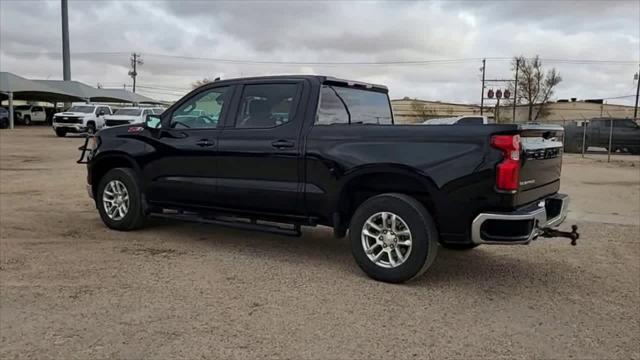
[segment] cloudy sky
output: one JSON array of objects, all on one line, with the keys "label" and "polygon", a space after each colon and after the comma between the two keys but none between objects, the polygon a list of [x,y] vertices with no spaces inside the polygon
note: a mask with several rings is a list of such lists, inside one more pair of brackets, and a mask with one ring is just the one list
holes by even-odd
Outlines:
[{"label": "cloudy sky", "polygon": [[[95,86],[98,82],[107,87],[121,87],[132,82],[127,75],[130,52],[141,53],[144,61],[138,72],[138,92],[160,99],[177,99],[189,89],[194,81],[204,78],[296,73],[323,74],[389,85],[391,96],[474,103],[479,102],[481,58],[487,58],[487,78],[503,78],[512,76],[508,59],[516,55],[533,56],[539,54],[547,68],[555,67],[564,79],[556,91],[556,98],[608,98],[626,96],[608,102],[632,104],[635,87],[633,76],[640,61],[640,1],[478,1],[474,2],[436,1],[367,2],[363,1],[289,2],[129,1],[69,1],[69,14],[72,78]],[[60,2],[1,0],[0,5],[0,70],[31,78],[62,79]]]}]

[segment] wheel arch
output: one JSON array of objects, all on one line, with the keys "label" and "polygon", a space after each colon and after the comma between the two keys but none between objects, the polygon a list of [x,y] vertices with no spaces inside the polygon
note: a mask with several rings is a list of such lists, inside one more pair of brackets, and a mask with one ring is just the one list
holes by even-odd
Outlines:
[{"label": "wheel arch", "polygon": [[[439,190],[431,178],[412,169],[404,166],[385,166],[381,167],[369,167],[355,171],[345,178],[335,201],[335,210],[339,215],[339,224],[333,224],[342,227],[348,227],[355,210],[365,201],[370,198],[385,193],[399,193],[413,197],[425,206],[437,222],[437,208],[434,203],[435,197]],[[334,223],[338,219],[334,216]]]},{"label": "wheel arch", "polygon": [[131,168],[136,174],[136,181],[142,190],[142,183],[140,179],[141,170],[133,158],[128,154],[121,152],[110,152],[102,154],[91,160],[91,165],[89,170],[89,174],[92,191],[95,198],[99,183],[104,175],[111,169],[120,167],[127,168]]}]

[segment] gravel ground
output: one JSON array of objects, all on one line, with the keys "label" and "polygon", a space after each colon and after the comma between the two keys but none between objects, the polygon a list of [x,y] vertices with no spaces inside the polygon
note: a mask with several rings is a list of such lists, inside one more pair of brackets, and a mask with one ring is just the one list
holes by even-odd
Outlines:
[{"label": "gravel ground", "polygon": [[568,240],[540,240],[529,246],[484,246],[468,252],[441,250],[433,267],[423,277],[407,285],[390,285],[369,280],[354,264],[346,241],[333,239],[328,228],[307,228],[300,239],[224,228],[220,226],[157,222],[139,232],[121,233],[105,229],[85,192],[85,168],[75,163],[81,138],[56,138],[49,127],[0,131],[0,358],[221,358],[492,358],[563,358],[619,359],[640,358],[640,163],[637,157],[618,156],[612,164],[595,157],[566,156],[562,189],[574,197],[570,222],[579,224],[582,235],[579,245],[571,248]]}]

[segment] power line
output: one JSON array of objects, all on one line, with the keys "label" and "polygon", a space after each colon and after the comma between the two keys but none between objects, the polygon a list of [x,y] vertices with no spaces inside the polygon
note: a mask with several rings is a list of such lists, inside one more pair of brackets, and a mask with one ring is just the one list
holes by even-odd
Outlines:
[{"label": "power line", "polygon": [[[378,61],[294,61],[260,60],[232,59],[163,54],[155,53],[144,53],[148,57],[169,58],[174,59],[204,61],[211,62],[256,65],[297,65],[302,66],[337,65],[335,66],[348,65],[377,66],[382,65],[424,65],[435,64],[433,65],[455,64],[480,61],[484,58],[479,57],[467,58],[445,59],[396,60]],[[588,65],[634,65],[638,63],[638,60],[620,60],[598,59],[570,59],[548,58],[540,58],[540,60],[549,63],[577,64]],[[126,52],[96,52],[89,51],[85,52],[74,52],[73,56],[99,55],[118,56],[129,54]],[[23,55],[61,55],[60,52],[7,52],[8,54]],[[495,61],[513,61],[514,57],[487,57],[483,59]]]}]

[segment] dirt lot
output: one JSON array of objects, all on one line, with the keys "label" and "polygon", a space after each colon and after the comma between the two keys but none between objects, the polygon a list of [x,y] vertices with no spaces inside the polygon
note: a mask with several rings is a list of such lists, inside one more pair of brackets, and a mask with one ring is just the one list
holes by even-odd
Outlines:
[{"label": "dirt lot", "polygon": [[384,358],[568,358],[619,359],[640,358],[640,164],[638,157],[616,157],[616,161],[607,165],[606,158],[566,156],[562,188],[573,197],[571,220],[581,226],[582,242],[574,248],[565,240],[541,240],[529,246],[485,246],[466,253],[441,250],[434,266],[419,280],[407,285],[390,285],[373,281],[364,276],[352,260],[347,242],[334,239],[327,228],[306,229],[301,239],[202,225],[160,222],[138,232],[120,233],[105,229],[85,192],[85,168],[75,164],[80,138],[56,138],[48,127],[0,131],[0,358],[156,358]]}]

